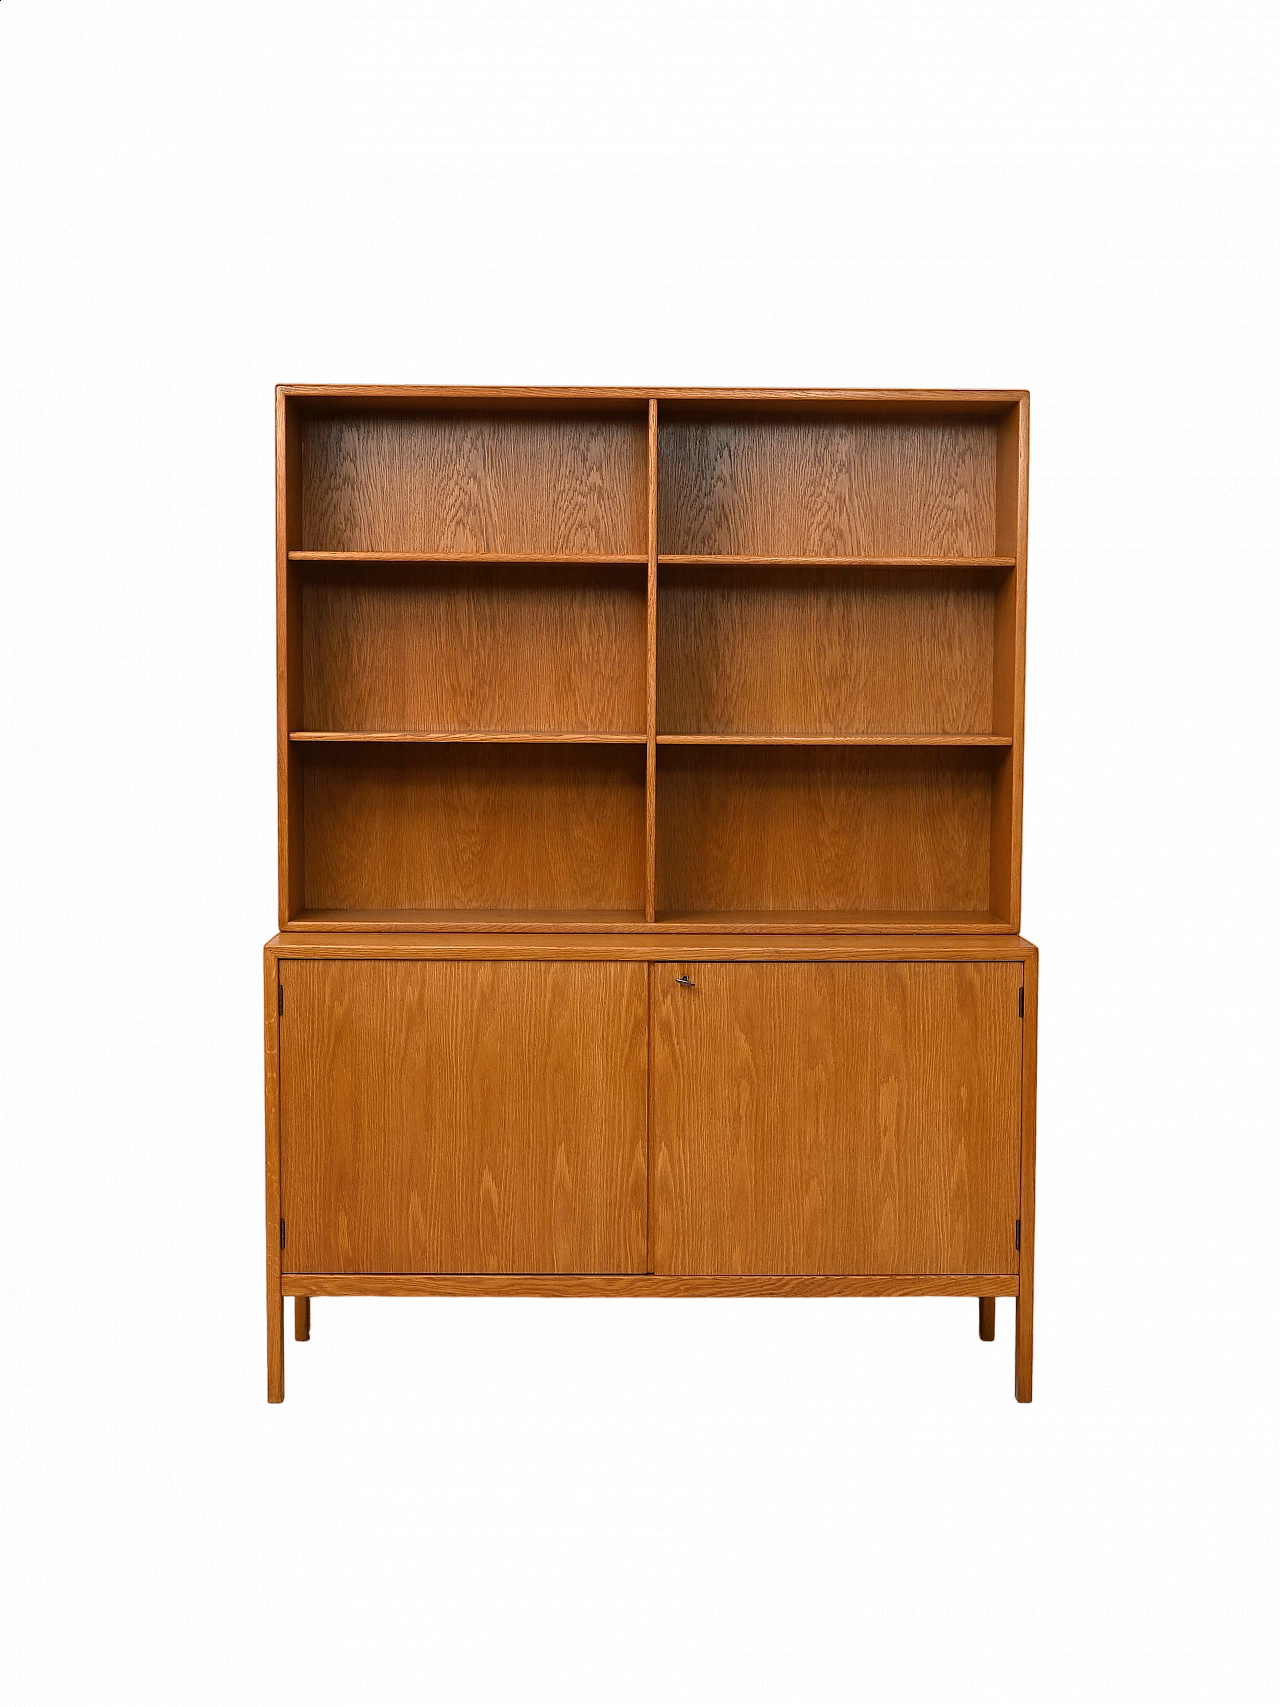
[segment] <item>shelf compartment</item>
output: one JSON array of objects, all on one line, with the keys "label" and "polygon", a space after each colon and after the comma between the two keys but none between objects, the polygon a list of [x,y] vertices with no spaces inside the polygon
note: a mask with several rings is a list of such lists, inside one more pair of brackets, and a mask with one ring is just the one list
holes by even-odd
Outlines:
[{"label": "shelf compartment", "polygon": [[833,737],[993,738],[998,730],[996,699],[997,612],[1011,577],[998,571],[967,569],[940,578],[933,571],[794,565],[785,576],[760,565],[720,568],[701,564],[673,568],[660,580],[658,603],[658,734]]},{"label": "shelf compartment", "polygon": [[552,913],[644,912],[645,756],[642,747],[484,744],[470,745],[322,743],[294,748],[291,762],[300,767],[303,831],[302,916],[328,912],[425,910],[453,918],[473,911]]},{"label": "shelf compartment", "polygon": [[835,408],[818,413],[736,404],[664,403],[659,404],[659,552],[664,555],[713,554],[777,557],[982,558],[1009,547],[997,538],[997,415],[927,410],[908,416]]},{"label": "shelf compartment", "polygon": [[422,730],[424,738],[487,738],[508,729],[515,739],[630,737],[645,727],[646,572],[639,564],[607,569],[536,562],[503,566],[452,563],[430,572],[415,564],[381,562],[355,574],[345,564],[314,561],[293,568],[302,692],[294,720],[299,732],[401,737]]},{"label": "shelf compartment", "polygon": [[515,408],[494,404],[414,404],[377,408],[320,401],[298,409],[297,509],[289,524],[290,550],[373,553],[640,554],[647,551],[647,405],[634,402]]},{"label": "shelf compartment", "polygon": [[732,745],[728,746],[664,746],[659,752],[657,779],[657,910],[661,919],[741,918],[745,914],[801,916],[947,916],[997,922],[1007,917],[992,900],[992,823],[1000,801],[1000,780],[1011,759],[1005,750],[961,747],[867,748]]},{"label": "shelf compartment", "polygon": [[1007,919],[991,911],[976,911],[837,909],[823,910],[744,909],[714,912],[659,912],[653,929],[676,928],[718,933],[771,934],[780,932],[874,934],[958,933],[1007,932],[1011,928]]}]

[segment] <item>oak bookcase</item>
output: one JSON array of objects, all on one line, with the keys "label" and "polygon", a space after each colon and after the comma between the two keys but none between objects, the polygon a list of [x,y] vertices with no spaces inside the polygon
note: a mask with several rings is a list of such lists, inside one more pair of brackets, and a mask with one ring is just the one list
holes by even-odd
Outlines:
[{"label": "oak bookcase", "polygon": [[1020,931],[1028,425],[1026,392],[458,389],[295,385],[277,388],[277,547],[280,932],[266,947],[268,1393],[283,1398],[283,1297],[294,1296],[296,1336],[308,1338],[312,1296],[470,1294],[683,1296],[781,1294],[977,1296],[982,1338],[993,1337],[996,1296],[1016,1297],[1015,1395],[1031,1398],[1036,952]]}]

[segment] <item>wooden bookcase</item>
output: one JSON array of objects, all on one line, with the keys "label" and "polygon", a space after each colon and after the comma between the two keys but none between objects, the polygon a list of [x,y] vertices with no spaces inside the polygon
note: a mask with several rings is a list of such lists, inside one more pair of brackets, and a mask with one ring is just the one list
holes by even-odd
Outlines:
[{"label": "wooden bookcase", "polygon": [[[1019,937],[1029,401],[1025,392],[756,392],[283,386],[277,392],[280,933],[268,947],[268,1277],[272,1397],[281,1396],[280,1300],[335,1291],[596,1290],[965,1291],[984,1299],[1019,1297],[1018,1396],[1030,1397],[1030,1178],[1035,951]],[[901,1088],[921,1166],[887,1211],[938,1222],[948,1192],[956,1223],[937,1246],[884,1243],[884,1182],[868,1184],[876,1086]],[[808,1106],[814,1087],[786,1065],[826,1036],[815,1066],[863,1105],[858,1121]],[[783,1193],[747,1227],[724,1217],[746,1144],[757,1187]],[[559,1062],[563,1110],[583,1116],[571,1143],[540,1104],[537,1062]],[[742,1048],[759,1050],[751,1103],[721,1102]],[[785,1186],[785,1151],[816,1130],[832,1144]],[[443,1072],[459,1102],[447,1131],[424,1112]],[[802,1236],[805,1179],[824,1199],[820,1233]],[[540,1030],[554,980],[571,1028]],[[1020,1006],[1016,1031],[998,1022],[1005,980]],[[767,1105],[775,1137],[743,1137]],[[362,1218],[401,1237],[360,1242]],[[666,1119],[704,1136],[687,1154]],[[698,989],[703,1031],[682,1035]],[[1003,1245],[978,1231],[998,1208]]]}]

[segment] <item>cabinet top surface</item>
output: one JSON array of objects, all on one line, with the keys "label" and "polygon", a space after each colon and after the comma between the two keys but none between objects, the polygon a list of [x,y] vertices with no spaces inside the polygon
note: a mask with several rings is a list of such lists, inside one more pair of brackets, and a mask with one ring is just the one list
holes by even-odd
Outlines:
[{"label": "cabinet top surface", "polygon": [[265,950],[278,958],[301,959],[633,960],[667,962],[702,961],[1021,961],[1036,956],[1035,946],[1020,936],[1009,935],[794,936],[680,936],[638,933],[627,935],[483,933],[294,932],[274,935]]},{"label": "cabinet top surface", "polygon": [[649,400],[729,402],[818,402],[948,406],[1005,409],[1029,397],[1026,389],[851,388],[744,388],[557,386],[478,386],[326,384],[280,383],[276,392],[285,397],[352,400],[367,399],[480,400]]}]

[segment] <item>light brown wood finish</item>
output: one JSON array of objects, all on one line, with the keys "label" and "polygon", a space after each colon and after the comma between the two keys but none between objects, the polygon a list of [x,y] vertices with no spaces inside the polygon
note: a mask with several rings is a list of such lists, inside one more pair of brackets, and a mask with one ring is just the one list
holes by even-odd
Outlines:
[{"label": "light brown wood finish", "polygon": [[992,762],[984,751],[964,749],[721,748],[693,746],[660,748],[658,790],[658,916],[745,911],[773,912],[775,928],[786,930],[791,912],[815,915],[867,910],[883,913],[984,913],[988,912]]},{"label": "light brown wood finish", "polygon": [[655,967],[653,988],[654,1266],[659,1273],[719,1275],[1005,1273],[1015,1268],[1021,1054],[1017,968],[997,966],[842,966],[689,964]]},{"label": "light brown wood finish", "polygon": [[283,1297],[281,1286],[281,1214],[280,1179],[277,957],[270,946],[264,952],[265,1138],[265,1199],[267,1351],[267,1397],[270,1404],[284,1401]]},{"label": "light brown wood finish", "polygon": [[483,910],[492,924],[494,911],[513,909],[547,913],[633,910],[644,920],[644,749],[624,746],[325,745],[305,749],[306,906],[311,909],[398,909]]},{"label": "light brown wood finish", "polygon": [[984,1293],[1016,1297],[1017,1275],[827,1276],[673,1276],[658,1274],[612,1275],[435,1275],[389,1274],[284,1276],[285,1295],[304,1290],[312,1296],[624,1297],[643,1298],[826,1297],[976,1297]]},{"label": "light brown wood finish", "polygon": [[1020,1403],[1032,1400],[1035,1224],[1036,1094],[1038,1025],[1038,952],[1032,949],[1024,964],[1024,1033],[1021,1116],[1019,1293],[1015,1327],[1015,1396]]},{"label": "light brown wood finish", "polygon": [[639,965],[422,962],[284,963],[282,1189],[290,1273],[633,1272],[645,1266],[646,1144],[646,973]]},{"label": "light brown wood finish", "polygon": [[996,550],[996,428],[989,418],[937,415],[912,421],[859,413],[776,413],[674,404],[660,410],[660,549],[664,555],[710,553],[821,556],[987,556]]},{"label": "light brown wood finish", "polygon": [[979,1301],[979,1338],[984,1341],[993,1341],[995,1337],[996,1305],[996,1298],[992,1296],[980,1296]]},{"label": "light brown wood finish", "polygon": [[620,936],[601,932],[568,933],[562,930],[521,933],[493,928],[482,935],[441,929],[390,934],[368,929],[338,932],[332,923],[319,930],[301,928],[276,935],[267,945],[268,953],[289,960],[385,959],[631,961],[665,960],[677,950],[683,960],[770,962],[924,962],[1021,963],[1036,951],[1023,937],[1005,934],[792,934],[771,930],[762,936],[743,932],[682,934],[677,942],[658,928],[637,923]]},{"label": "light brown wood finish", "polygon": [[299,1295],[295,1297],[294,1322],[294,1333],[295,1341],[304,1342],[310,1340],[310,1295]]},{"label": "light brown wood finish", "polygon": [[647,922],[654,921],[656,906],[656,774],[658,599],[657,546],[658,504],[658,416],[656,400],[650,400],[648,410],[648,501],[647,514],[648,548],[646,618],[646,816],[645,917]]},{"label": "light brown wood finish", "polygon": [[646,553],[471,552],[459,551],[433,552],[290,550],[287,555],[290,563],[323,565],[334,569],[388,566],[442,567],[463,566],[539,566],[560,569],[573,568],[644,567],[648,560]]},{"label": "light brown wood finish", "polygon": [[644,574],[637,568],[590,569],[542,564],[505,566],[439,566],[426,569],[367,568],[335,574],[315,572],[297,588],[302,616],[302,714],[297,727],[309,731],[587,732],[643,735],[646,720]]},{"label": "light brown wood finish", "polygon": [[427,411],[313,410],[302,417],[302,538],[294,543],[299,550],[623,554],[644,552],[647,479],[645,414],[616,406],[576,414],[435,409]]},{"label": "light brown wood finish", "polygon": [[935,571],[818,569],[807,567],[733,569],[709,566],[661,572],[658,647],[658,727],[661,734],[846,736],[876,734],[901,740],[916,735],[990,735],[994,730],[992,706],[996,577],[971,571],[941,576]]},{"label": "light brown wood finish", "polygon": [[584,731],[536,731],[507,729],[476,731],[446,730],[405,730],[295,731],[290,734],[289,741],[297,743],[318,743],[485,744],[646,745],[643,733],[607,733]]},{"label": "light brown wood finish", "polygon": [[715,568],[826,570],[939,570],[947,572],[1014,569],[1017,561],[1015,557],[958,555],[894,557],[883,555],[837,556],[790,553],[782,555],[713,553],[661,553],[658,559],[659,569]]}]

